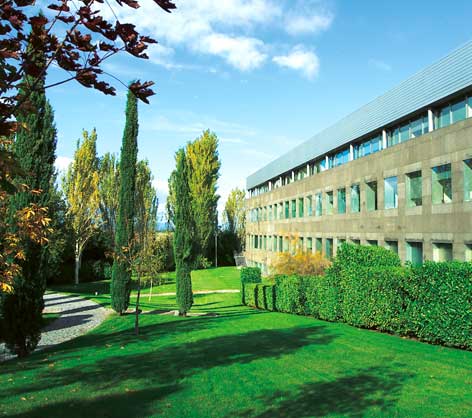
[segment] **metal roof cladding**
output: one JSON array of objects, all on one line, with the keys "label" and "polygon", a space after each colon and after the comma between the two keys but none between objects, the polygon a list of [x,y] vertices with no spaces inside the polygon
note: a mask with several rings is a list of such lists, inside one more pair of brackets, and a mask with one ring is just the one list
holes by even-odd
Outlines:
[{"label": "metal roof cladding", "polygon": [[389,91],[345,117],[335,124],[319,133],[254,173],[247,178],[247,188],[250,189],[321,156],[332,150],[349,143],[429,105],[472,85],[472,41],[469,41],[440,60],[407,79]]}]

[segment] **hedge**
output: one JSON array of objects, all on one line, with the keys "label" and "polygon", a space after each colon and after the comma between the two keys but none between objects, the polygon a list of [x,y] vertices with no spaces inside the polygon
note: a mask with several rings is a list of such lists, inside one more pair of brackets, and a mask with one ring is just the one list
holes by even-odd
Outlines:
[{"label": "hedge", "polygon": [[245,288],[246,284],[253,283],[261,283],[261,270],[257,267],[243,267],[240,272],[241,290],[241,300],[243,305],[247,304],[245,298],[246,293]]},{"label": "hedge", "polygon": [[303,315],[310,315],[320,319],[332,321],[341,321],[357,327],[373,329],[415,337],[426,342],[469,349],[472,349],[472,263],[456,262],[426,262],[425,265],[401,267],[397,254],[387,254],[388,250],[370,247],[343,245],[332,267],[325,276],[275,276],[275,285],[257,284],[245,284],[244,296],[247,305],[259,308]]}]

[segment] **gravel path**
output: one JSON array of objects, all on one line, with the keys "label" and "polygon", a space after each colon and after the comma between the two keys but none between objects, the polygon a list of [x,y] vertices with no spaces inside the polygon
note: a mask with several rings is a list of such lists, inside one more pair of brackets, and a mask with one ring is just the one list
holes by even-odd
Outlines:
[{"label": "gravel path", "polygon": [[[35,351],[40,350],[65,342],[82,335],[101,324],[111,311],[94,302],[72,295],[47,292],[44,297],[45,303],[44,313],[53,313],[60,314],[60,317],[45,327],[42,332],[42,336],[39,344]],[[15,357],[8,354],[3,344],[0,344],[0,361]]]}]

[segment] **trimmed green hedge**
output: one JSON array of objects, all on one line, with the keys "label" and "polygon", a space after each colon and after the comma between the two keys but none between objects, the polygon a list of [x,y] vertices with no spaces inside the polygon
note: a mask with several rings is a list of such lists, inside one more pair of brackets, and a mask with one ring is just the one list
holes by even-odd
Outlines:
[{"label": "trimmed green hedge", "polygon": [[345,322],[353,326],[378,330],[416,337],[421,340],[436,344],[472,349],[472,263],[454,262],[435,263],[427,261],[423,266],[401,267],[398,255],[380,247],[363,247],[346,244],[342,246],[334,263],[325,276],[275,276],[275,285],[257,284],[245,284],[243,296],[249,305],[257,308],[304,315],[310,315],[324,320]]},{"label": "trimmed green hedge", "polygon": [[247,304],[250,306],[254,306],[248,304],[245,299],[246,292],[245,290],[245,286],[250,283],[260,283],[262,279],[261,278],[261,270],[257,267],[243,267],[240,272],[241,290],[241,301],[243,305]]}]

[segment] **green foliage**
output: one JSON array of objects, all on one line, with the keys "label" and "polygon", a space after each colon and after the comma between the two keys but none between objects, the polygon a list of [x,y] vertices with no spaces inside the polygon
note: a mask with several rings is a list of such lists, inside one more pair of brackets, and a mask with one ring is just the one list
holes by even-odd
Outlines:
[{"label": "green foliage", "polygon": [[240,269],[241,291],[241,301],[243,305],[248,303],[245,298],[246,293],[245,288],[246,284],[251,283],[260,283],[262,279],[261,278],[261,270],[257,267],[244,267]]},{"label": "green foliage", "polygon": [[193,303],[192,285],[190,272],[195,262],[195,227],[191,204],[191,198],[188,180],[188,167],[186,155],[184,150],[180,149],[176,155],[176,169],[174,189],[177,204],[174,209],[174,221],[175,225],[174,242],[174,254],[176,266],[176,297],[180,315],[185,315],[190,309]]},{"label": "green foliage", "polygon": [[399,256],[394,252],[379,246],[365,246],[347,243],[343,243],[337,251],[336,257],[332,267],[335,271],[339,271],[341,269],[348,269],[351,267],[356,268],[360,266],[367,267],[401,267],[401,262]]},{"label": "green foliage", "polygon": [[[135,202],[136,170],[138,147],[137,148],[138,125],[138,115],[137,98],[130,90],[128,93],[126,109],[126,120],[121,151],[120,166],[120,183],[119,206],[117,221],[115,243],[115,250],[118,255],[122,253],[123,249],[129,247],[134,234]],[[120,314],[127,310],[129,305],[131,272],[124,260],[118,258],[114,261],[112,273],[111,293],[113,309]]]},{"label": "green foliage", "polygon": [[225,228],[228,235],[232,235],[236,238],[235,251],[239,252],[244,248],[245,240],[246,209],[245,208],[245,198],[246,194],[244,190],[236,188],[236,189],[231,190],[226,202],[223,214],[223,219],[225,224]]},{"label": "green foliage", "polygon": [[423,266],[413,266],[411,276],[405,284],[407,295],[407,325],[408,333],[416,336],[422,340],[433,343],[472,349],[472,263],[457,262],[426,262]]},{"label": "green foliage", "polygon": [[258,288],[258,284],[249,282],[248,283],[244,283],[242,290],[243,298],[247,306],[256,307],[257,307],[257,303],[258,295],[257,297]]},{"label": "green foliage", "polygon": [[331,268],[324,277],[319,281],[319,299],[320,303],[319,308],[319,318],[325,320],[332,322],[342,320],[342,314],[341,310],[342,300],[340,282],[339,276],[335,274]]},{"label": "green foliage", "polygon": [[119,204],[120,182],[120,176],[118,160],[115,154],[107,153],[102,157],[100,158],[99,167],[100,175],[99,180],[100,211],[102,216],[103,222],[102,228],[107,236],[110,243],[110,250],[114,245],[115,241],[116,223]]}]

